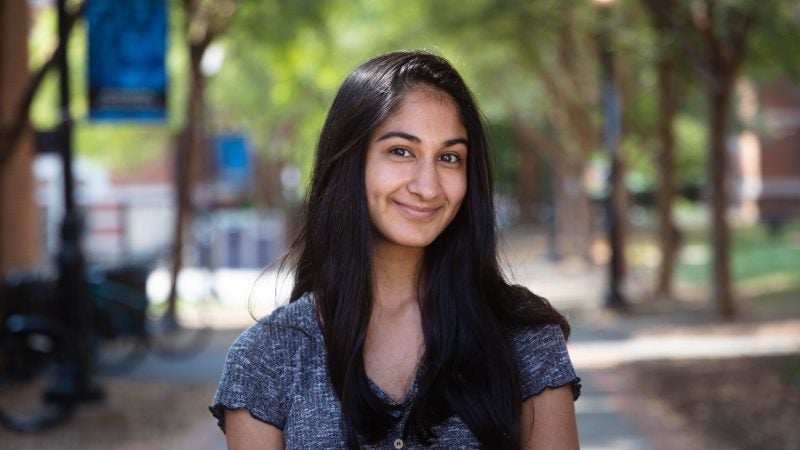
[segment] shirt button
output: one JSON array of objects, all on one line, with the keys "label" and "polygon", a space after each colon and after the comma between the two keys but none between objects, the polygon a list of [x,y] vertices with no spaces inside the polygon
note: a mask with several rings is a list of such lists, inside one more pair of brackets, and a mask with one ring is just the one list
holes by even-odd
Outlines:
[{"label": "shirt button", "polygon": [[404,447],[404,443],[403,440],[398,438],[394,441],[394,445],[395,449],[401,449]]}]

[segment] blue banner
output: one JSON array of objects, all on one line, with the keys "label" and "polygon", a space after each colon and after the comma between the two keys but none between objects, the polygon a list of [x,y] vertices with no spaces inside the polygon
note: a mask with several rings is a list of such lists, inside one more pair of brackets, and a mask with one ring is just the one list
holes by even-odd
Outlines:
[{"label": "blue banner", "polygon": [[88,72],[89,118],[95,120],[164,120],[166,116],[166,102],[167,76],[165,64],[167,33],[167,6],[165,0],[88,0],[85,15],[88,25],[89,67]]},{"label": "blue banner", "polygon": [[225,190],[243,191],[249,188],[252,176],[252,159],[249,141],[245,135],[241,133],[232,132],[230,133],[221,133],[215,136],[217,178],[218,186]]}]

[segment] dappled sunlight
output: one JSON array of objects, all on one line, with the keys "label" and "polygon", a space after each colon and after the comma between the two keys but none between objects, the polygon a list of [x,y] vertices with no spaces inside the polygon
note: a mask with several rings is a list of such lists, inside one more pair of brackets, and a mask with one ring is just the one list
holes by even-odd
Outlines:
[{"label": "dappled sunlight", "polygon": [[789,326],[789,332],[759,332],[747,335],[735,334],[691,335],[675,334],[634,336],[619,340],[581,342],[577,341],[570,344],[570,350],[575,368],[602,368],[627,363],[651,360],[680,359],[729,358],[748,356],[786,354],[796,353],[800,346],[800,319]]},{"label": "dappled sunlight", "polygon": [[576,366],[588,368],[613,367],[623,364],[645,361],[714,358],[731,358],[766,355],[796,354],[800,349],[800,308],[798,302],[800,291],[793,289],[760,296],[741,298],[739,303],[742,310],[738,318],[724,321],[715,315],[712,307],[705,302],[694,300],[662,300],[639,303],[632,311],[624,314],[585,310],[572,321],[576,331],[570,344],[571,353]]},{"label": "dappled sunlight", "polygon": [[[593,433],[593,423],[608,425],[614,416],[611,411],[626,411],[626,423],[616,425],[614,429],[629,427],[643,433],[656,448],[797,448],[796,419],[800,413],[800,314],[786,310],[788,305],[797,303],[795,296],[775,299],[774,311],[784,311],[783,315],[772,314],[769,320],[746,317],[730,321],[719,320],[706,306],[662,304],[657,313],[597,314],[573,322],[575,332],[569,346],[571,357],[577,371],[586,377],[585,396],[575,405],[582,433]],[[764,299],[742,300],[743,309]],[[625,445],[618,440],[612,445]],[[626,448],[602,446],[597,448]]]},{"label": "dappled sunlight", "polygon": [[690,266],[707,265],[710,259],[709,247],[704,244],[691,244],[693,245],[688,245],[681,249],[680,258],[683,263]]},{"label": "dappled sunlight", "polygon": [[[228,328],[243,327],[253,323],[256,319],[268,314],[277,307],[288,302],[293,282],[292,273],[273,270],[261,271],[254,269],[233,269],[225,268],[212,271],[198,268],[186,268],[181,271],[178,281],[179,317],[182,324],[188,326],[202,326],[214,328]],[[147,292],[152,304],[152,308],[157,311],[164,308],[169,288],[170,275],[166,269],[161,268],[152,272],[147,283]]]}]

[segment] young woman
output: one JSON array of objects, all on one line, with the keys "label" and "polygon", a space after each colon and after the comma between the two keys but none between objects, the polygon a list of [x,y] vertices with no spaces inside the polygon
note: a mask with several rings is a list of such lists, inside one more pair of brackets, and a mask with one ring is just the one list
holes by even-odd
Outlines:
[{"label": "young woman", "polygon": [[303,227],[292,249],[295,284],[290,302],[244,332],[230,349],[212,411],[224,428],[230,449],[281,448],[529,448],[568,449],[578,448],[573,402],[580,390],[564,344],[569,324],[547,301],[505,280],[498,265],[489,149],[479,111],[468,88],[447,60],[424,51],[405,51],[381,55],[360,66],[345,80],[332,105],[320,137]]}]

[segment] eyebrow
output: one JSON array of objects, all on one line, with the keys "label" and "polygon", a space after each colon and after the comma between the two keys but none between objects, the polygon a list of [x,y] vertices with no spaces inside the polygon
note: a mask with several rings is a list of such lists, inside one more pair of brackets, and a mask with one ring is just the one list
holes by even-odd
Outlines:
[{"label": "eyebrow", "polygon": [[[422,142],[418,137],[408,133],[400,131],[389,131],[380,136],[376,141],[380,141],[391,138],[398,137],[410,141],[417,143]],[[468,140],[464,138],[455,138],[444,141],[444,146],[447,147],[453,146],[458,144],[462,144],[468,147]]]}]

